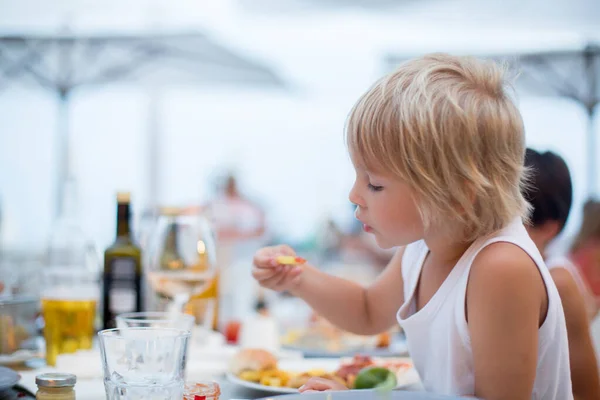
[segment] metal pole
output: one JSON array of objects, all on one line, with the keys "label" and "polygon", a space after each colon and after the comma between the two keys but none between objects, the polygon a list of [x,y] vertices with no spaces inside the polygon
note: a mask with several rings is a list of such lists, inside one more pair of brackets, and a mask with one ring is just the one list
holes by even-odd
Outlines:
[{"label": "metal pole", "polygon": [[70,162],[71,155],[70,152],[70,132],[69,109],[69,91],[62,89],[59,92],[59,108],[58,119],[57,140],[56,144],[57,148],[56,155],[57,157],[56,162],[57,168],[56,181],[56,219],[60,218],[66,210],[63,209],[66,184],[72,172]]},{"label": "metal pole", "polygon": [[587,167],[588,181],[587,186],[588,192],[588,196],[592,197],[598,194],[597,190],[598,186],[598,181],[596,155],[597,144],[594,126],[594,111],[598,101],[597,95],[598,89],[598,78],[595,63],[596,56],[600,57],[595,53],[599,50],[591,47],[584,50],[584,57],[585,71],[588,75],[588,87],[590,96],[586,101],[585,105],[588,119],[587,124]]},{"label": "metal pole", "polygon": [[597,180],[598,180],[596,156],[596,151],[597,143],[595,129],[593,108],[587,108],[587,114],[588,118],[587,125],[587,141],[586,145],[587,149],[587,159],[588,179],[587,188],[589,197],[595,197],[598,193],[598,185]]},{"label": "metal pole", "polygon": [[149,92],[148,123],[148,150],[146,162],[148,177],[148,206],[153,212],[159,204],[160,188],[161,156],[161,117],[160,119],[161,112],[160,108],[161,98],[161,90],[155,85],[151,85]]}]

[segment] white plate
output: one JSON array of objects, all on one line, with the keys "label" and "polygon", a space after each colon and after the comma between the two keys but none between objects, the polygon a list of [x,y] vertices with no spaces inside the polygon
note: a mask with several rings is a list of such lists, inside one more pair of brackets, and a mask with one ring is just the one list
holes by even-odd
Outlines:
[{"label": "white plate", "polygon": [[297,389],[282,387],[275,387],[267,386],[252,382],[246,381],[240,379],[236,376],[229,372],[227,372],[226,377],[229,381],[236,385],[255,390],[277,394],[291,394],[298,393]]},{"label": "white plate", "polygon": [[0,355],[0,365],[4,365],[8,366],[12,365],[21,364],[32,359],[37,358],[43,358],[44,354],[38,351],[30,350],[19,350],[9,355]]},{"label": "white plate", "polygon": [[[278,364],[278,368],[285,371],[298,372],[304,372],[313,369],[321,369],[333,372],[339,368],[341,360],[328,358],[310,358],[312,359],[290,360],[281,360]],[[256,383],[242,380],[230,372],[226,372],[226,377],[229,381],[237,385],[256,390],[277,394],[291,394],[298,393],[297,389],[282,387],[275,387],[263,385]],[[396,388],[400,389],[417,384],[421,381],[415,369],[413,367],[400,372],[397,376],[398,383]],[[411,362],[410,358],[394,358],[388,360],[399,361],[404,361]]]},{"label": "white plate", "polygon": [[356,354],[366,355],[373,357],[392,357],[397,358],[408,354],[406,346],[400,345],[391,346],[387,348],[364,347],[335,352],[331,351],[315,349],[310,349],[289,345],[285,345],[284,348],[285,349],[302,353],[305,358],[336,358],[351,357]]}]

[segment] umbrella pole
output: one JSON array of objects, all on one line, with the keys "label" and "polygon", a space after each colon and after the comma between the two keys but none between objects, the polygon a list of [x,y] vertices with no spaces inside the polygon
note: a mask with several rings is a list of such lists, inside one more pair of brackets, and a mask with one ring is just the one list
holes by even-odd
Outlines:
[{"label": "umbrella pole", "polygon": [[71,155],[70,152],[70,142],[69,99],[69,90],[60,89],[59,94],[59,102],[58,125],[57,155],[56,196],[56,219],[60,218],[68,210],[64,210],[65,193],[67,181],[71,177],[70,164]]},{"label": "umbrella pole", "polygon": [[148,151],[146,160],[148,177],[148,206],[153,212],[158,206],[160,193],[159,180],[161,169],[161,122],[160,118],[161,114],[160,108],[161,92],[157,86],[151,86],[149,93],[148,116]]},{"label": "umbrella pole", "polygon": [[598,177],[597,173],[596,150],[597,146],[596,139],[593,108],[587,108],[587,114],[588,118],[587,125],[587,141],[586,145],[587,149],[587,155],[588,185],[587,183],[588,191],[588,196],[591,197],[597,195],[597,183]]},{"label": "umbrella pole", "polygon": [[596,152],[597,146],[594,122],[594,112],[599,100],[597,97],[598,85],[598,80],[597,69],[595,63],[599,59],[600,49],[596,47],[587,47],[583,53],[585,70],[588,75],[587,78],[589,93],[589,97],[584,101],[588,119],[587,124],[587,150],[588,184],[588,196],[591,197],[598,195],[598,181],[596,157]]}]

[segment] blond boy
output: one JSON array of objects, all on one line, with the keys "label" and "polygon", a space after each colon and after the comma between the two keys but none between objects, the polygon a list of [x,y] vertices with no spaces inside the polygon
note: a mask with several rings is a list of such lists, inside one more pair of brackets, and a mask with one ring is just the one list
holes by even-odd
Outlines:
[{"label": "blond boy", "polygon": [[[566,327],[559,296],[540,254],[522,224],[529,206],[520,193],[526,177],[523,163],[525,148],[522,118],[506,90],[503,70],[493,63],[436,53],[410,61],[379,81],[359,99],[348,118],[347,143],[357,177],[349,198],[357,207],[356,216],[382,247],[401,246],[375,284],[365,287],[328,275],[309,265],[289,269],[277,264],[275,256],[296,254],[285,245],[261,249],[255,254],[253,275],[262,286],[276,290],[287,290],[305,300],[320,314],[342,328],[360,334],[376,334],[399,322],[406,334],[409,350],[426,390],[441,394],[475,396],[490,400],[509,399],[572,399]],[[315,379],[300,390],[334,390],[343,388],[333,382]]]}]

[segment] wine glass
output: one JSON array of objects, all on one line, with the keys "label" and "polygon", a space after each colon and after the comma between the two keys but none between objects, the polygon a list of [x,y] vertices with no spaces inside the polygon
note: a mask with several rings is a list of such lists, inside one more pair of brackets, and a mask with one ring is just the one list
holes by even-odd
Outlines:
[{"label": "wine glass", "polygon": [[217,291],[217,271],[215,237],[212,227],[208,221],[202,214],[197,212],[191,213],[176,207],[160,208],[160,213],[150,240],[148,251],[148,280],[156,296],[157,303],[154,308],[163,311],[178,313],[184,311],[193,315],[199,320],[211,311],[214,316],[214,310],[208,310],[204,307],[198,310],[193,309],[193,299],[210,299],[214,300],[213,308],[216,307]]}]

